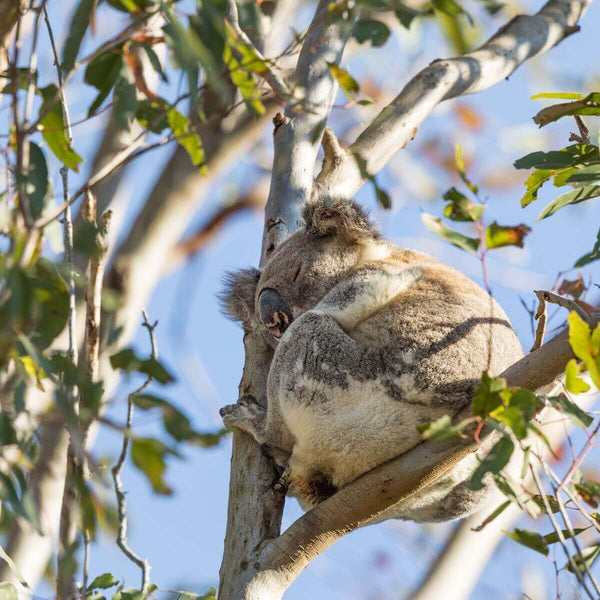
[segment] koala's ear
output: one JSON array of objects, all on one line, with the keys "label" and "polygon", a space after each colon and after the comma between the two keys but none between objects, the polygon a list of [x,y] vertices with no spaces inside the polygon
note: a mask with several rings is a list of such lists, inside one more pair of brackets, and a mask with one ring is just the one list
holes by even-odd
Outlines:
[{"label": "koala's ear", "polygon": [[325,197],[321,196],[312,199],[305,204],[302,215],[305,223],[305,230],[319,237],[335,234],[350,243],[360,243],[380,238],[380,234],[376,225],[370,221],[366,212],[357,202],[351,199]]},{"label": "koala's ear", "polygon": [[218,298],[222,312],[228,317],[235,321],[244,321],[254,317],[255,294],[261,273],[260,270],[251,267],[235,271],[226,273],[223,279],[223,290],[218,294]]}]

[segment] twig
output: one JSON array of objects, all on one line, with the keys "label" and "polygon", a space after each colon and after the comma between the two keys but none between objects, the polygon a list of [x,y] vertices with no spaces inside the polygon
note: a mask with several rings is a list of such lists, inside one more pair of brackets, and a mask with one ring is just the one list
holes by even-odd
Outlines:
[{"label": "twig", "polygon": [[536,291],[535,293],[538,299],[538,306],[536,311],[534,317],[538,322],[535,332],[535,339],[530,351],[531,352],[538,349],[543,343],[546,328],[547,316],[547,304],[544,296],[544,292]]},{"label": "twig", "polygon": [[228,20],[232,28],[240,40],[246,45],[250,47],[264,67],[258,74],[272,89],[275,94],[282,99],[287,99],[291,97],[290,90],[284,81],[276,72],[273,68],[269,60],[263,56],[240,26],[239,21],[238,9],[235,0],[228,0],[227,4],[228,8]]},{"label": "twig", "polygon": [[556,520],[546,495],[545,491],[534,467],[530,463],[530,469],[533,479],[544,504],[546,511],[557,534],[559,542],[578,581],[590,598],[590,600],[597,600],[588,589],[587,584],[584,579],[569,551],[562,529]]},{"label": "twig", "polygon": [[[127,538],[127,522],[126,501],[121,477],[121,473],[127,453],[131,432],[133,412],[133,400],[135,396],[143,391],[152,381],[150,374],[141,386],[135,391],[129,395],[128,400],[127,416],[122,448],[117,462],[111,471],[113,477],[117,503],[119,527],[116,541],[118,546],[127,557],[142,570],[142,581],[141,590],[145,593],[148,589],[150,581],[149,577],[150,569],[148,559],[143,559],[130,548]],[[151,346],[151,356],[156,359],[158,355],[154,331],[158,323],[150,324],[146,310],[143,310],[143,325],[148,330]]]},{"label": "twig", "polygon": [[538,290],[534,292],[539,299],[543,298],[546,302],[557,305],[571,311],[575,311],[586,323],[591,324],[590,315],[575,301],[550,291]]},{"label": "twig", "polygon": [[590,144],[590,133],[588,128],[585,124],[581,116],[575,115],[574,117],[579,130],[579,135],[571,133],[569,137],[569,141],[574,141],[581,144],[586,143]]},{"label": "twig", "polygon": [[593,441],[600,429],[600,421],[589,436],[588,439],[577,457],[573,462],[566,475],[557,487],[557,491],[561,491],[569,482],[574,473],[575,473],[593,446]]}]

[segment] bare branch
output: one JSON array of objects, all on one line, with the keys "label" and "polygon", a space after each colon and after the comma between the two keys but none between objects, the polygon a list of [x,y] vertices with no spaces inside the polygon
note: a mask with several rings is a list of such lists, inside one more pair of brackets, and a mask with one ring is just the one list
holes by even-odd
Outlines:
[{"label": "bare branch", "polygon": [[321,183],[334,194],[351,197],[369,177],[378,172],[397,151],[403,148],[414,137],[419,126],[440,102],[466,94],[482,91],[509,77],[512,72],[525,61],[550,49],[571,33],[592,0],[551,0],[534,16],[522,15],[514,18],[478,49],[465,55],[454,58],[434,61],[411,80],[400,93],[359,136],[346,152],[345,159],[340,166],[321,179]]},{"label": "bare branch", "polygon": [[576,312],[585,322],[591,325],[593,320],[587,312],[575,301],[571,300],[553,292],[542,290],[534,292],[541,302],[542,297],[545,302],[552,303],[567,309],[567,310]]},{"label": "bare branch", "polygon": [[[134,392],[129,395],[125,430],[121,452],[117,461],[111,470],[113,478],[117,502],[119,527],[116,541],[118,546],[127,557],[140,568],[142,573],[141,586],[142,592],[147,593],[150,582],[150,567],[148,559],[143,559],[130,548],[127,538],[127,523],[126,500],[121,477],[121,472],[126,458],[131,432],[133,413],[133,398],[147,387],[152,380],[152,376],[148,376],[144,383]],[[151,346],[151,357],[157,359],[157,349],[154,331],[158,323],[150,324],[146,311],[143,310],[143,325],[148,330]]]},{"label": "bare branch", "polygon": [[531,352],[538,349],[543,344],[545,333],[547,318],[547,303],[543,292],[535,291],[538,301],[538,306],[534,316],[534,319],[538,321],[535,333],[535,338],[534,343],[530,351]]}]

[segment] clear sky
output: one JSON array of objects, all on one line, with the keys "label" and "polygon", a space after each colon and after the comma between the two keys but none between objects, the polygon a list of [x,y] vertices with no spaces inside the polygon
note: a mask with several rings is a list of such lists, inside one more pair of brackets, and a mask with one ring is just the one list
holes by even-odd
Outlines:
[{"label": "clear sky", "polygon": [[[528,99],[532,93],[551,91],[579,91],[594,78],[600,83],[597,31],[600,20],[600,5],[596,2],[585,17],[581,31],[490,90],[461,101],[482,115],[484,128],[477,133],[460,126],[452,115],[456,101],[442,104],[420,129],[415,140],[409,144],[377,179],[390,193],[394,207],[389,213],[375,207],[373,189],[365,187],[357,196],[381,224],[384,234],[398,244],[428,252],[482,282],[478,260],[446,244],[425,229],[419,216],[422,209],[441,216],[441,194],[456,182],[421,151],[431,140],[444,140],[438,147],[450,149],[459,141],[473,162],[468,172],[477,184],[495,174],[501,179],[511,177],[511,163],[529,151],[566,146],[570,124],[556,124],[539,134],[530,119],[544,103]],[[224,271],[258,262],[263,215],[256,213],[237,217],[200,256],[160,284],[147,308],[152,319],[158,319],[157,339],[161,358],[177,376],[177,382],[159,392],[190,413],[198,430],[220,427],[218,408],[235,401],[243,360],[240,328],[220,315],[215,297]],[[218,449],[184,448],[185,461],[170,460],[167,480],[176,491],[172,497],[153,496],[145,479],[128,463],[123,473],[129,508],[131,547],[151,561],[153,581],[163,588],[183,588],[200,592],[217,583],[225,527],[230,451],[229,438]],[[532,303],[532,289],[552,287],[557,271],[568,268],[593,245],[600,224],[598,199],[563,210],[559,215],[532,225],[543,204],[558,194],[549,186],[528,209],[519,208],[520,186],[503,189],[480,187],[488,198],[488,219],[505,224],[525,223],[534,226],[524,249],[494,250],[488,264],[493,292],[510,317],[526,350],[532,342],[529,318],[519,299]],[[389,522],[350,534],[312,563],[285,596],[290,599],[368,600],[402,598],[416,583],[450,531],[448,525],[420,526],[404,522]],[[361,83],[370,78],[391,92],[400,90],[410,77],[434,59],[451,54],[433,22],[419,27],[426,49],[422,50],[416,32],[394,36],[383,49],[370,50],[345,65]],[[519,598],[522,571],[538,572],[552,593],[551,568],[542,558],[510,541],[501,544],[497,560],[489,566],[474,594],[474,599]],[[190,226],[190,231],[223,200],[263,174],[252,162],[260,155],[261,163],[270,164],[271,136],[267,128],[264,145],[216,185]],[[127,199],[128,220],[132,218],[172,149],[168,147],[131,166],[121,192]],[[112,540],[103,537],[91,550],[91,575],[111,571],[131,585],[138,585],[138,569],[124,558]],[[103,130],[102,118],[74,129],[76,149],[89,158]],[[362,122],[359,114],[339,108],[345,100],[339,96],[330,123],[342,138]],[[102,428],[94,452],[96,456],[116,456],[120,438],[112,431]],[[118,421],[124,420],[126,393],[137,386],[133,377],[122,384],[108,416]],[[135,417],[135,432],[145,435],[160,431],[157,418],[146,413]],[[75,78],[72,95],[75,115],[83,115],[87,107],[78,92],[82,84]],[[50,3],[54,23],[61,21],[59,13],[72,8],[72,2]],[[284,526],[301,514],[295,501],[287,503]],[[135,340],[140,353],[148,352],[147,336],[141,331]],[[598,262],[584,272],[586,277],[599,281]],[[119,29],[118,18],[102,27]],[[592,136],[597,135],[599,118],[592,124]],[[503,16],[489,32],[496,30],[507,18]],[[43,586],[38,594],[48,597],[51,592]],[[591,291],[590,301],[598,301],[598,293]],[[538,8],[542,3],[527,2],[527,7]],[[419,198],[430,188],[429,199]]]}]

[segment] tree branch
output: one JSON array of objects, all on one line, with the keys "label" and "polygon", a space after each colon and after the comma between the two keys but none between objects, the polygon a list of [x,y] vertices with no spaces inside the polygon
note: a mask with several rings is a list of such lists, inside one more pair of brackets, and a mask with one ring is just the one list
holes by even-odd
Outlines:
[{"label": "tree branch", "polygon": [[320,175],[318,180],[332,193],[350,198],[368,178],[383,168],[393,155],[413,139],[419,126],[440,102],[463,95],[482,91],[507,78],[517,67],[530,58],[546,51],[577,30],[575,25],[593,0],[551,0],[534,16],[522,15],[510,21],[477,50],[455,58],[434,61],[411,80],[398,95],[359,136],[346,151],[344,159],[338,167]]},{"label": "tree branch", "polygon": [[[393,506],[397,506],[440,478],[471,452],[488,449],[498,435],[489,431],[480,435],[484,442],[481,446],[471,439],[442,442],[424,442],[407,453],[368,472],[301,517],[278,537],[267,542],[250,562],[256,569],[247,586],[245,600],[277,600],[310,561],[345,534],[372,521]],[[536,391],[552,383],[564,370],[566,363],[573,357],[568,340],[568,331],[565,331],[507,369],[501,376],[505,378],[508,386],[516,386]],[[457,420],[468,418],[471,414],[469,406],[456,416]],[[597,314],[593,322],[599,322]]]}]

